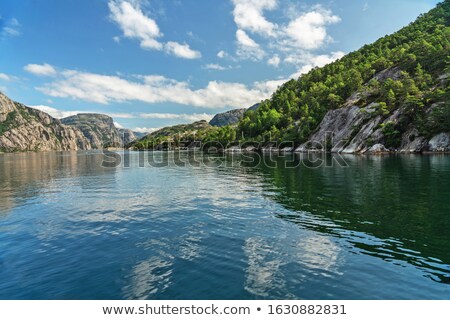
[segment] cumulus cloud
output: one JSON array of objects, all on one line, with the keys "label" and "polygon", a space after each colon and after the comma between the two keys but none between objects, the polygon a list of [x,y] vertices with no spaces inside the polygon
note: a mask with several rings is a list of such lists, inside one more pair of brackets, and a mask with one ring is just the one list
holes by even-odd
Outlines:
[{"label": "cumulus cloud", "polygon": [[[189,59],[197,59],[201,57],[201,53],[190,48],[188,44],[181,44],[177,42],[171,41],[164,43],[159,40],[163,35],[155,20],[145,15],[139,5],[139,2],[135,1],[134,2],[121,0],[110,0],[108,4],[110,11],[110,17],[119,27],[122,31],[124,37],[140,41],[140,45],[143,49],[164,51],[169,54],[182,58]],[[115,42],[119,42],[121,38],[117,37],[113,37]]]},{"label": "cumulus cloud", "polygon": [[203,108],[246,107],[271,96],[272,92],[270,88],[261,86],[259,82],[250,87],[240,83],[211,81],[204,87],[193,90],[188,82],[174,80],[158,75],[137,76],[132,80],[116,75],[112,76],[71,70],[63,70],[56,75],[54,80],[36,89],[53,97],[78,99],[103,104],[114,102],[140,101],[148,103],[172,103]]},{"label": "cumulus cloud", "polygon": [[176,42],[170,41],[166,43],[165,47],[167,52],[173,55],[181,58],[190,59],[196,59],[201,58],[201,53],[198,51],[193,50],[186,44],[181,44]]},{"label": "cumulus cloud", "polygon": [[260,45],[253,40],[245,31],[239,29],[236,33],[236,37],[238,48],[237,55],[242,58],[256,60],[261,60],[265,56],[265,52],[261,49]]},{"label": "cumulus cloud", "polygon": [[24,67],[24,70],[28,72],[36,75],[45,76],[51,76],[56,74],[57,73],[54,67],[46,63],[41,65],[37,64],[29,64]]},{"label": "cumulus cloud", "polygon": [[289,42],[285,41],[282,43],[286,44],[288,43],[296,47],[303,49],[316,49],[323,45],[327,41],[331,39],[327,34],[326,26],[340,22],[340,18],[329,11],[317,6],[314,10],[306,13],[291,21],[284,30],[285,34],[289,37]]},{"label": "cumulus cloud", "polygon": [[265,18],[263,14],[264,10],[274,10],[277,6],[277,0],[231,0],[235,6],[233,12],[234,20],[238,28],[260,34],[266,36],[274,36],[275,34],[276,25]]},{"label": "cumulus cloud", "polygon": [[[276,23],[269,21],[265,15],[265,11],[278,9],[278,0],[231,0],[234,5],[233,16],[237,27],[236,38],[236,54],[239,59],[261,60],[267,55],[272,56],[267,61],[268,65],[277,67],[282,63],[293,63],[292,57],[300,52],[309,57],[313,56],[313,51],[322,47],[333,40],[328,33],[328,27],[341,21],[339,17],[329,10],[320,5],[315,5],[305,11],[303,6],[301,11],[294,8],[285,23]],[[298,68],[309,69],[317,63],[311,63],[311,58],[305,61],[295,60]],[[255,34],[261,36],[256,43],[253,37]],[[221,50],[219,57],[223,57],[225,53]],[[320,55],[316,59],[324,59]]]},{"label": "cumulus cloud", "polygon": [[141,47],[146,48],[159,50],[163,49],[163,45],[157,41],[157,38],[161,37],[162,35],[156,21],[146,16],[139,7],[135,7],[129,2],[125,1],[113,0],[108,3],[110,11],[110,17],[122,30],[125,37],[139,40]]}]

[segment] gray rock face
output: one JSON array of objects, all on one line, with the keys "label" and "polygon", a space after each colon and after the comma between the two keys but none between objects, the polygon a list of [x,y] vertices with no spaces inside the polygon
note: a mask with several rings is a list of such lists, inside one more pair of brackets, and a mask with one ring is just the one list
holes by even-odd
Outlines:
[{"label": "gray rock face", "polygon": [[387,153],[390,151],[382,144],[376,144],[373,146],[368,150],[367,151],[368,154],[374,154]]},{"label": "gray rock face", "polygon": [[14,102],[4,95],[0,93],[0,151],[6,152],[23,151],[41,151],[64,150],[87,150],[92,149],[90,142],[80,131],[70,127],[64,126],[59,120],[55,119],[43,112],[29,108],[18,103]]},{"label": "gray rock face", "polygon": [[247,110],[248,109],[236,109],[223,113],[218,114],[208,123],[212,126],[219,127],[223,127],[229,125],[234,125],[236,124],[243,118],[244,114]]},{"label": "gray rock face", "polygon": [[438,135],[437,135],[430,140],[428,144],[428,151],[435,152],[446,152],[450,151],[450,134],[448,133],[442,133]]},{"label": "gray rock face", "polygon": [[[406,111],[401,108],[396,110],[388,117],[384,119],[381,115],[377,115],[376,110],[377,104],[373,103],[363,108],[356,106],[350,106],[330,111],[326,114],[315,133],[311,136],[310,141],[299,146],[295,151],[302,152],[327,149],[334,153],[377,153],[388,152],[384,145],[386,138],[382,128],[388,124],[398,124]],[[448,133],[442,133],[434,137],[429,141],[424,137],[420,136],[419,131],[415,128],[411,126],[401,136],[401,146],[397,151],[405,153],[419,153],[424,151],[437,152],[450,152],[450,137]]]},{"label": "gray rock face", "polygon": [[82,132],[89,140],[93,149],[101,149],[110,147],[117,148],[124,146],[118,130],[114,125],[113,119],[109,116],[98,114],[79,114],[67,118],[61,119],[61,122],[66,125],[76,128]]},{"label": "gray rock face", "polygon": [[417,153],[421,152],[427,147],[428,143],[425,137],[421,137],[418,130],[413,127],[408,130],[402,135],[402,143],[400,148],[400,152],[403,153]]},{"label": "gray rock face", "polygon": [[367,122],[367,114],[373,111],[373,104],[365,108],[360,108],[357,106],[351,106],[329,111],[321,122],[317,131],[311,136],[310,141],[298,147],[295,152],[304,152],[311,149],[311,144],[315,149],[318,144],[323,148],[327,148],[336,153],[355,153],[367,150],[369,146],[366,145],[366,140],[374,131],[382,118],[376,117]]},{"label": "gray rock face", "polygon": [[136,135],[136,133],[131,130],[127,129],[118,129],[119,135],[124,145],[127,145],[132,142],[140,138]]}]

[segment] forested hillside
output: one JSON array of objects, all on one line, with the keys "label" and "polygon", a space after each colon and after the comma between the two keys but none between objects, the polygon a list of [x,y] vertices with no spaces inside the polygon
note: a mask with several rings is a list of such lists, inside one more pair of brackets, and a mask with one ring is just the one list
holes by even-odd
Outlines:
[{"label": "forested hillside", "polygon": [[[292,80],[286,83],[275,92],[270,100],[265,100],[257,110],[247,113],[239,125],[239,137],[243,133],[246,139],[263,139],[269,135],[276,140],[287,140],[301,143],[308,139],[328,111],[342,107],[349,97],[358,93],[352,102],[362,107],[376,101],[377,105],[377,112],[387,117],[400,107],[407,108],[406,116],[410,118],[402,122],[416,122],[422,134],[429,136],[436,133],[450,130],[449,84],[441,85],[442,76],[450,72],[450,1],[447,0],[428,13],[421,16],[413,23],[394,34],[380,39],[376,42],[348,55],[337,61],[322,68],[317,68],[296,80]],[[435,110],[429,120],[425,124],[427,108],[437,102],[446,102]],[[394,68],[399,72],[386,72],[387,77],[374,77],[379,73]]]},{"label": "forested hillside", "polygon": [[[261,102],[257,108],[249,108],[237,125],[202,129],[192,132],[177,132],[177,138],[167,136],[156,139],[154,135],[143,138],[135,147],[139,149],[152,149],[156,144],[166,141],[188,140],[217,141],[223,144],[252,141],[261,142],[291,142],[301,152],[309,148],[306,142],[311,140],[318,141],[332,151],[353,153],[369,151],[371,147],[382,145],[381,150],[402,150],[408,152],[435,151],[450,151],[450,0],[446,0],[435,8],[395,34],[386,36],[373,43],[347,55],[341,59],[321,68],[316,68],[296,80],[291,80],[284,84],[267,100]],[[329,142],[325,132],[332,132],[335,142]]]}]

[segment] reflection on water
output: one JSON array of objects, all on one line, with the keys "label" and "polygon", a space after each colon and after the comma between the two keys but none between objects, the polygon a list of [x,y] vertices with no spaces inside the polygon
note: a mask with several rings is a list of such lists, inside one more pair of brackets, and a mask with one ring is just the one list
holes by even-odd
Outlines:
[{"label": "reflection on water", "polygon": [[[201,165],[202,154],[195,155],[196,166],[139,167],[139,153],[132,153],[129,168],[101,168],[102,154],[92,153],[39,153],[0,155],[0,298],[8,299],[362,299],[450,299],[450,156],[432,156],[344,157],[348,167],[342,167],[330,158],[320,159],[331,165],[312,168],[297,155],[264,158],[262,163],[259,156],[208,156],[208,165]],[[157,160],[163,162],[175,154],[156,153]],[[194,155],[182,154],[180,160],[190,159]]]}]

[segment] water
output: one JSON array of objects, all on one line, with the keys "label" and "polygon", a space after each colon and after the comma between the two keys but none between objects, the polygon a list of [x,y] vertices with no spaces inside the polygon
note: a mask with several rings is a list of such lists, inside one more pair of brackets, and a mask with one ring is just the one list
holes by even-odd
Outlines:
[{"label": "water", "polygon": [[[428,156],[344,157],[349,167],[332,166],[286,168],[286,159],[291,166],[300,164],[299,156],[277,157],[259,164],[256,156],[241,163],[218,157],[203,165],[182,167],[175,165],[139,168],[139,154],[131,154],[130,168],[107,168],[100,166],[103,156],[98,153],[32,153],[0,155],[0,299],[450,299],[450,156],[440,155]],[[174,154],[154,153],[159,160],[170,159]],[[221,161],[222,165],[211,165],[215,161]]]}]

